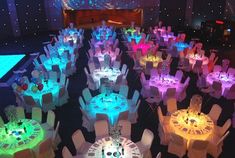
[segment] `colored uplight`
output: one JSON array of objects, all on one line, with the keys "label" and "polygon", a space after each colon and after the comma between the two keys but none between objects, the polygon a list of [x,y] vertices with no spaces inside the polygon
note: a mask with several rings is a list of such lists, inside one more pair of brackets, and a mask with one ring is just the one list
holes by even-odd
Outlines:
[{"label": "colored uplight", "polygon": [[190,46],[186,43],[180,42],[178,42],[174,44],[177,48],[178,51],[182,51],[186,48]]},{"label": "colored uplight", "polygon": [[179,110],[175,112],[171,115],[170,121],[170,125],[176,134],[177,134],[183,137],[188,140],[188,142],[192,139],[205,140],[213,133],[214,125],[213,120],[212,122],[211,118],[204,114],[203,113],[193,112],[189,110],[183,109],[184,110]]},{"label": "colored uplight", "polygon": [[102,93],[92,98],[92,99],[89,105],[84,109],[90,117],[95,119],[97,113],[106,114],[108,115],[110,122],[113,126],[115,122],[116,123],[118,117],[121,112],[128,110],[128,105],[127,100],[125,97],[115,93],[107,94]]},{"label": "colored uplight", "polygon": [[22,123],[21,125],[17,123],[13,122],[6,123],[4,127],[0,128],[0,158],[1,156],[2,155],[13,155],[15,152],[29,148],[32,149],[42,141],[44,137],[44,132],[39,123],[33,120],[26,119],[22,119],[21,121]]},{"label": "colored uplight", "polygon": [[0,55],[0,79],[10,70],[24,57],[25,57],[25,54],[20,54],[18,55]]}]

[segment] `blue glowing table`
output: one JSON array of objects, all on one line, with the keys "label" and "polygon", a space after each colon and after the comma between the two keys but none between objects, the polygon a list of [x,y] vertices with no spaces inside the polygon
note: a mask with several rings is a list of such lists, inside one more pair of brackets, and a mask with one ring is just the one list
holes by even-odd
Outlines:
[{"label": "blue glowing table", "polygon": [[9,157],[15,153],[15,152],[29,148],[32,149],[36,147],[44,138],[44,131],[41,126],[37,121],[33,120],[25,119],[23,119],[17,122],[10,122],[6,124],[2,127],[0,129],[0,156],[1,158],[9,155]]},{"label": "blue glowing table", "polygon": [[109,95],[102,93],[92,98],[89,105],[86,106],[85,112],[93,119],[95,119],[97,113],[100,113],[108,115],[109,119],[109,120],[112,125],[116,123],[117,119],[118,119],[119,113],[123,112],[129,109],[129,106],[127,100],[124,96],[114,93],[109,94]]},{"label": "blue glowing table", "polygon": [[56,49],[60,56],[61,55],[63,54],[65,50],[68,50],[69,52],[69,54],[73,54],[74,52],[74,48],[73,47],[68,45],[69,44],[61,44],[60,42],[59,46],[56,47]]},{"label": "blue glowing table", "polygon": [[65,69],[68,62],[68,60],[64,58],[59,58],[61,59],[54,57],[52,58],[50,58],[43,63],[43,64],[48,71],[51,71],[52,70],[52,66],[55,65],[59,65],[59,67],[61,71]]},{"label": "blue glowing table", "polygon": [[190,46],[186,43],[180,42],[178,42],[173,45],[177,47],[177,51],[179,52],[184,50],[186,48]]},{"label": "blue glowing table", "polygon": [[20,54],[18,55],[0,55],[0,79],[9,71],[24,57],[25,57],[25,54]]},{"label": "blue glowing table", "polygon": [[108,40],[109,36],[112,36],[113,35],[113,31],[109,28],[100,28],[96,29],[93,33],[93,34],[96,38],[97,40],[101,40],[102,37],[105,37],[104,40]]},{"label": "blue glowing table", "polygon": [[58,97],[60,87],[59,83],[49,79],[47,82],[42,82],[43,86],[43,89],[41,91],[37,90],[36,92],[32,91],[32,87],[36,85],[34,83],[30,83],[28,88],[25,92],[24,90],[21,95],[30,96],[31,96],[35,99],[34,100],[38,102],[42,105],[42,96],[47,93],[52,93],[53,97],[53,101],[56,101],[57,95]]}]

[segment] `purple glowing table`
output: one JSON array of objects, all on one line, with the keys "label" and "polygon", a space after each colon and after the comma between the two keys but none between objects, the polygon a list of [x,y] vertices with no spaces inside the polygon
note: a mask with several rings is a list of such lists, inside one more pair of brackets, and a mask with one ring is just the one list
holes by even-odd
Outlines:
[{"label": "purple glowing table", "polygon": [[222,94],[224,94],[225,89],[229,89],[234,83],[235,85],[235,77],[234,75],[230,75],[224,72],[213,72],[208,74],[206,79],[208,84],[212,85],[214,81],[216,81],[221,82],[222,86]]}]

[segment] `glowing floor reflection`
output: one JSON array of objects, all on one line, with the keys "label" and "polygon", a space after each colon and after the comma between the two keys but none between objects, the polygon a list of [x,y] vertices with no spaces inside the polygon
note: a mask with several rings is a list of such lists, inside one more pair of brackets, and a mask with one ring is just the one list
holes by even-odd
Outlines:
[{"label": "glowing floor reflection", "polygon": [[17,55],[0,55],[0,79],[10,70],[26,55],[24,54],[21,54]]}]

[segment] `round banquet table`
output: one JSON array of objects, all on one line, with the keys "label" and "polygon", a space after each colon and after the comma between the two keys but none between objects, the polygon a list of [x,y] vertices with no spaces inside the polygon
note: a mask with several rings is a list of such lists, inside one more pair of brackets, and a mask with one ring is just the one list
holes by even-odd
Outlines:
[{"label": "round banquet table", "polygon": [[187,55],[188,60],[189,58],[189,62],[191,65],[195,65],[195,64],[197,60],[201,60],[202,61],[202,65],[207,65],[209,61],[208,57],[207,57],[203,55],[204,56],[201,56],[197,54],[191,54]]},{"label": "round banquet table", "polygon": [[212,72],[208,74],[206,78],[208,84],[212,85],[214,81],[218,81],[222,83],[222,94],[224,93],[225,89],[229,89],[235,82],[235,77],[234,75],[230,75],[224,72]]},{"label": "round banquet table", "polygon": [[186,48],[190,46],[186,43],[180,42],[178,42],[173,45],[177,47],[177,51],[179,51],[179,52],[184,50]]},{"label": "round banquet table", "polygon": [[[85,157],[88,158],[92,157],[93,158],[102,158],[102,148],[104,148],[104,152],[105,158],[115,158],[115,156],[114,156],[117,151],[117,149],[113,143],[112,138],[110,137],[105,137],[95,142],[89,149]],[[120,139],[120,143],[123,147],[124,149],[124,155],[121,155],[120,158],[141,158],[143,157],[140,152],[139,149],[135,143],[128,139],[123,137],[121,137]],[[122,146],[118,151],[122,154]]]},{"label": "round banquet table", "polygon": [[60,87],[59,83],[49,79],[47,82],[43,81],[42,80],[43,88],[41,91],[38,90],[35,92],[32,91],[32,87],[36,85],[34,83],[30,83],[27,90],[23,91],[21,94],[21,96],[25,95],[26,96],[32,96],[36,102],[39,102],[42,106],[41,102],[42,104],[42,96],[47,93],[52,93],[53,99],[53,101],[56,101],[57,95],[58,97]]},{"label": "round banquet table", "polygon": [[160,76],[151,76],[150,80],[149,81],[149,86],[153,86],[157,87],[163,96],[163,98],[168,88],[176,88],[176,92],[180,90],[179,89],[183,86],[182,85],[176,77],[175,79],[175,76],[166,75],[162,76],[164,75]]},{"label": "round banquet table", "polygon": [[123,32],[127,35],[129,32],[132,36],[137,30],[133,28],[129,28],[127,29]]},{"label": "round banquet table", "polygon": [[183,110],[178,110],[173,113],[170,118],[170,126],[171,128],[174,132],[175,133],[183,137],[188,140],[188,142],[192,139],[203,140],[207,140],[209,137],[213,132],[214,128],[214,124],[210,117],[203,113],[200,113],[189,111],[186,109],[181,109]]},{"label": "round banquet table", "polygon": [[17,122],[10,122],[6,124],[2,127],[0,129],[0,157],[3,158],[8,157],[12,157],[15,152],[29,148],[32,149],[36,147],[44,138],[44,132],[42,128],[38,122],[34,120],[26,119],[22,119]]},{"label": "round banquet table", "polygon": [[98,57],[98,58],[100,62],[104,61],[104,57],[106,54],[110,55],[111,59],[111,61],[115,61],[116,60],[116,56],[118,56],[114,53],[116,52],[103,50],[101,54],[101,52],[96,52],[94,56],[97,57]]},{"label": "round banquet table", "polygon": [[105,40],[108,40],[109,36],[112,36],[113,33],[111,29],[109,28],[98,28],[97,30],[93,32],[93,34],[96,38],[97,40],[101,40],[101,36],[104,36],[105,34]]},{"label": "round banquet table", "polygon": [[132,50],[135,52],[137,52],[138,49],[141,49],[142,51],[142,55],[147,55],[148,54],[148,50],[152,47],[154,47],[152,45],[148,43],[143,43],[145,44],[141,43],[143,44],[138,44],[132,45]]},{"label": "round banquet table", "polygon": [[52,70],[52,66],[55,65],[59,65],[59,67],[61,71],[66,68],[66,64],[68,63],[68,60],[64,58],[59,58],[53,57],[48,59],[43,63],[43,64],[48,71],[51,71]]},{"label": "round banquet table", "polygon": [[163,37],[165,42],[168,42],[171,37],[174,41],[176,38],[176,37],[172,35],[168,35],[167,34],[160,36]]},{"label": "round banquet table", "polygon": [[140,65],[145,67],[147,62],[153,62],[153,67],[157,67],[159,62],[162,62],[162,58],[161,58],[157,56],[149,55],[144,55],[146,56],[141,56],[139,60],[140,60]]},{"label": "round banquet table", "polygon": [[61,44],[57,47],[56,48],[55,50],[60,54],[58,55],[62,55],[66,49],[67,50],[69,51],[69,54],[73,54],[74,52],[74,48],[73,47],[66,44]]},{"label": "round banquet table", "polygon": [[86,106],[86,109],[84,109],[90,117],[95,119],[97,113],[107,114],[109,118],[111,124],[113,124],[117,121],[119,114],[120,113],[129,109],[128,103],[126,98],[124,96],[114,93],[108,94],[102,93],[92,98],[88,106]]},{"label": "round banquet table", "polygon": [[121,74],[121,71],[118,69],[104,68],[100,68],[102,69],[95,69],[92,73],[92,78],[100,84],[100,79],[103,78],[108,78],[110,81],[115,82],[116,82],[117,77]]}]

